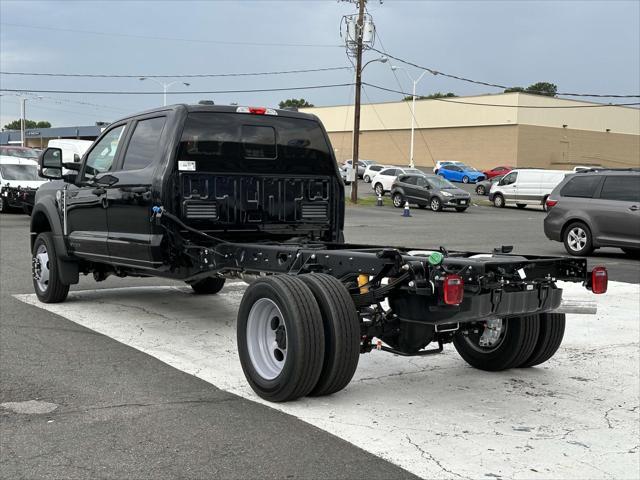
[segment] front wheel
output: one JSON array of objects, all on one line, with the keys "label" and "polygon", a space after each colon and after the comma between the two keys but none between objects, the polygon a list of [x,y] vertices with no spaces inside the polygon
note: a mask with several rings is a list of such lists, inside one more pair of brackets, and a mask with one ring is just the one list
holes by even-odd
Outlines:
[{"label": "front wheel", "polygon": [[539,337],[540,323],[537,314],[532,316],[516,317],[505,319],[496,318],[467,325],[460,328],[453,340],[454,346],[462,358],[470,365],[481,370],[492,371],[499,371],[521,366],[530,359],[535,349]]},{"label": "front wheel", "polygon": [[493,201],[495,207],[502,208],[505,206],[505,201],[503,196],[499,194],[496,194]]},{"label": "front wheel", "polygon": [[476,194],[484,196],[486,193],[486,188],[482,185],[478,185],[476,188]]},{"label": "front wheel", "polygon": [[402,208],[404,204],[403,199],[401,194],[397,193],[396,192],[393,196],[393,203],[394,207],[398,208]]},{"label": "front wheel", "polygon": [[365,183],[371,183],[371,179],[369,175],[365,175],[363,179]]},{"label": "front wheel", "polygon": [[374,188],[375,193],[379,196],[384,196],[384,188],[382,184],[381,183],[377,183]]},{"label": "front wheel", "polygon": [[470,180],[468,176],[464,176],[462,179],[462,183],[467,184],[468,184]]},{"label": "front wheel", "polygon": [[433,197],[430,201],[429,205],[431,210],[435,212],[438,212],[442,210],[442,203],[438,197]]},{"label": "front wheel", "polygon": [[34,289],[39,300],[44,303],[58,303],[64,301],[67,297],[70,286],[63,283],[59,275],[56,250],[51,232],[44,232],[39,234],[34,243],[32,257],[32,273]]},{"label": "front wheel", "polygon": [[574,222],[564,229],[563,242],[568,253],[575,256],[580,256],[589,255],[593,250],[591,233],[588,227],[584,224],[580,222]]},{"label": "front wheel", "polygon": [[1,195],[0,198],[0,213],[7,213],[10,209],[10,208],[7,203]]},{"label": "front wheel", "polygon": [[299,278],[286,275],[277,275],[258,279],[247,288],[241,301],[237,319],[237,333],[238,351],[242,369],[249,384],[260,397],[273,402],[282,402],[292,400],[309,394],[318,383],[323,367],[325,347],[325,340],[322,316],[318,303],[309,287]]}]

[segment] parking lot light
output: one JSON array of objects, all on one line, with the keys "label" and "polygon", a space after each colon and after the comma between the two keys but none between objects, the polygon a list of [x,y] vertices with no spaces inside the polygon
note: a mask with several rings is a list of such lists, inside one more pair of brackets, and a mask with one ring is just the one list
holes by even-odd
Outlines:
[{"label": "parking lot light", "polygon": [[169,87],[177,83],[181,83],[189,88],[190,84],[190,83],[178,81],[174,81],[169,83],[164,83],[159,81],[154,78],[150,77],[140,77],[139,80],[142,81],[149,80],[153,81],[159,85],[163,87],[163,105],[166,106],[167,104],[167,91]]}]

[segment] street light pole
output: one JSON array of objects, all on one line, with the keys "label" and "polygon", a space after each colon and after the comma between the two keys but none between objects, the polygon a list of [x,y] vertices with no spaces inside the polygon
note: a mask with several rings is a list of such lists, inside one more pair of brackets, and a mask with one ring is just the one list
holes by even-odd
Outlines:
[{"label": "street light pole", "polygon": [[412,119],[411,128],[410,158],[409,166],[413,169],[415,167],[414,158],[414,149],[415,125],[416,127],[415,115],[416,89],[417,85],[423,77],[427,72],[426,69],[415,81],[411,76],[404,68],[395,66],[391,66],[392,70],[403,70],[413,84],[412,95],[412,102],[411,115]]},{"label": "street light pole", "polygon": [[26,112],[26,97],[21,97],[21,146],[23,147],[25,146],[25,142]]},{"label": "street light pole", "polygon": [[186,86],[190,86],[190,83],[175,81],[168,83],[161,82],[151,77],[140,77],[139,79],[140,81],[149,80],[153,81],[159,85],[163,87],[163,106],[167,106],[167,92],[169,87],[177,83],[181,83]]}]

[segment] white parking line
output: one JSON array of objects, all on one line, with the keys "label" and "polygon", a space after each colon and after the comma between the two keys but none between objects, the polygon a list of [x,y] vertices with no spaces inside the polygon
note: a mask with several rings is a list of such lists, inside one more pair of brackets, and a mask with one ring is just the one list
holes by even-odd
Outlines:
[{"label": "white parking line", "polygon": [[137,349],[227,391],[291,414],[425,478],[482,477],[537,478],[616,478],[637,476],[639,461],[639,312],[640,286],[610,282],[608,295],[594,296],[577,285],[565,285],[566,298],[598,300],[598,316],[569,315],[564,345],[552,360],[538,368],[491,373],[470,369],[449,346],[444,354],[427,357],[404,358],[377,351],[362,356],[356,376],[348,388],[330,397],[310,398],[284,404],[265,403],[247,386],[237,357],[235,320],[244,284],[230,284],[217,296],[194,296],[188,288],[164,287],[142,287],[71,292],[65,304],[40,304],[34,294],[14,295],[17,299],[59,315]]}]

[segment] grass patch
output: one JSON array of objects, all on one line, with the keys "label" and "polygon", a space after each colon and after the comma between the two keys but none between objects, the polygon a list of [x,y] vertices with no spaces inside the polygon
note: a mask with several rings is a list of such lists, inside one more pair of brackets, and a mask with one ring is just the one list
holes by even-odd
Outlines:
[{"label": "grass patch", "polygon": [[[377,197],[373,196],[358,197],[358,203],[354,204],[349,197],[345,197],[345,205],[349,207],[370,206],[376,206]],[[390,198],[386,197],[383,197],[383,206],[392,206],[392,202]]]}]

